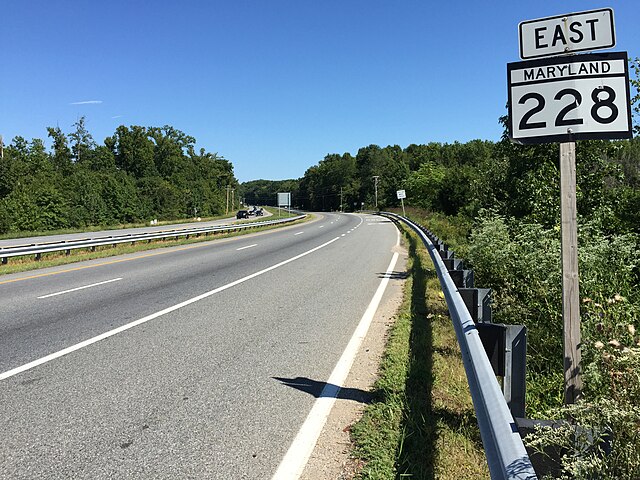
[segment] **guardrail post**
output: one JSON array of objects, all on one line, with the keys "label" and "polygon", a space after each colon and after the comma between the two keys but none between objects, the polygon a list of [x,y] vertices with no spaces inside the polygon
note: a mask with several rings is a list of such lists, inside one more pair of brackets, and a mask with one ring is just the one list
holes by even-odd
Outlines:
[{"label": "guardrail post", "polygon": [[468,310],[475,323],[492,323],[491,297],[491,289],[487,288],[459,288],[459,291]]},{"label": "guardrail post", "polygon": [[[561,460],[563,452],[560,447],[552,445],[547,445],[541,452],[530,450],[528,451],[531,462],[540,478],[549,474],[552,478],[557,478],[561,477],[563,470]],[[515,420],[521,437],[523,438],[536,430],[536,426],[545,427],[557,428],[562,425],[562,421],[554,420],[541,420],[516,417]]]},{"label": "guardrail post", "polygon": [[525,414],[526,372],[526,327],[519,325],[513,325],[478,323],[476,327],[492,367],[496,376],[503,377],[503,393],[508,406],[514,418],[523,418]]},{"label": "guardrail post", "polygon": [[1,260],[2,265],[6,265],[8,262],[8,258],[6,257],[2,257]]},{"label": "guardrail post", "polygon": [[447,258],[442,260],[445,266],[449,271],[454,270],[460,270],[464,269],[464,265],[463,260],[455,258]]},{"label": "guardrail post", "polygon": [[445,259],[454,258],[455,256],[455,252],[451,250],[444,249],[440,249],[439,252],[440,257],[444,260]]},{"label": "guardrail post", "polygon": [[461,288],[473,288],[474,284],[474,276],[472,270],[465,269],[463,270],[453,270],[449,271],[449,274],[454,283],[456,287]]},{"label": "guardrail post", "polygon": [[526,327],[522,325],[508,325],[506,332],[506,352],[505,366],[507,374],[504,379],[503,387],[505,398],[514,418],[523,418],[525,414],[526,378]]},{"label": "guardrail post", "polygon": [[506,327],[506,325],[496,324],[482,323],[476,325],[480,338],[495,375],[501,377],[505,376]]}]

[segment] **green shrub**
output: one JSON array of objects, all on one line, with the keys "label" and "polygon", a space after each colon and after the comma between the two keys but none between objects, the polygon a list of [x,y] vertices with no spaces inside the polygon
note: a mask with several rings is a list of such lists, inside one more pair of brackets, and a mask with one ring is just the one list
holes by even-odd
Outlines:
[{"label": "green shrub", "polygon": [[[469,258],[472,262],[477,286],[492,288],[494,321],[498,323],[523,324],[528,328],[528,406],[530,414],[541,415],[549,407],[558,406],[562,399],[562,339],[563,335],[560,230],[556,228],[547,229],[537,224],[527,224],[508,219],[489,211],[483,211],[470,237]],[[596,325],[601,329],[612,329],[615,325],[637,323],[639,304],[637,267],[640,263],[638,235],[604,236],[595,224],[587,223],[579,229],[579,265],[581,298],[588,299],[582,304],[583,344],[598,341]],[[610,307],[607,314],[593,311],[593,305],[601,305],[606,301]],[[612,298],[624,297],[627,301],[610,303]],[[591,358],[586,350],[586,359]]]}]

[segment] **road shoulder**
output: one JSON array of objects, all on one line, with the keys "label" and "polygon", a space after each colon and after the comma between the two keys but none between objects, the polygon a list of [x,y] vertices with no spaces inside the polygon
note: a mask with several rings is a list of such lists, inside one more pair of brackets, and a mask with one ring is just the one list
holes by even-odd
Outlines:
[{"label": "road shoulder", "polygon": [[[347,480],[353,478],[359,467],[358,462],[351,457],[352,444],[350,438],[350,428],[362,415],[364,409],[371,400],[370,390],[378,376],[379,365],[386,345],[389,329],[394,323],[396,314],[402,302],[403,297],[404,275],[395,275],[388,283],[386,292],[357,355],[341,391],[349,393],[337,398],[312,454],[300,478],[302,480]],[[395,247],[400,255],[395,273],[406,271],[407,251],[402,247]]]}]

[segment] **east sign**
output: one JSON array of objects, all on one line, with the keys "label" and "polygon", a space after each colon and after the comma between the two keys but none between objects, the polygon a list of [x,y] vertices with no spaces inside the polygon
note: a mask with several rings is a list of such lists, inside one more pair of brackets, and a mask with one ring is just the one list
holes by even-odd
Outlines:
[{"label": "east sign", "polygon": [[613,10],[609,8],[601,9],[524,21],[519,24],[519,38],[520,56],[523,60],[544,57],[561,54],[566,54],[599,49],[611,48],[615,46],[615,39]]}]

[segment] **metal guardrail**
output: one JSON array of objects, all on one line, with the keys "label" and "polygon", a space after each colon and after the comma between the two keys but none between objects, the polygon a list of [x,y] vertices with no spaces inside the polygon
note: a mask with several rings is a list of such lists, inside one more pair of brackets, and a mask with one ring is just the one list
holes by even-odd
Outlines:
[{"label": "metal guardrail", "polygon": [[433,261],[448,307],[460,348],[490,473],[493,480],[504,479],[535,480],[537,476],[524,446],[516,423],[510,411],[481,341],[475,324],[437,249],[426,233],[424,228],[397,214],[381,212],[382,215],[402,221],[415,231],[422,239]]},{"label": "metal guardrail", "polygon": [[187,237],[211,233],[232,232],[264,226],[288,223],[304,218],[305,213],[294,217],[278,220],[270,220],[230,225],[202,227],[194,227],[182,229],[175,229],[144,233],[119,235],[58,242],[52,242],[0,248],[0,262],[5,265],[9,257],[35,255],[38,260],[42,254],[59,251],[65,251],[69,255],[71,250],[85,248],[94,249],[99,246],[112,245],[178,237],[183,236]]}]

